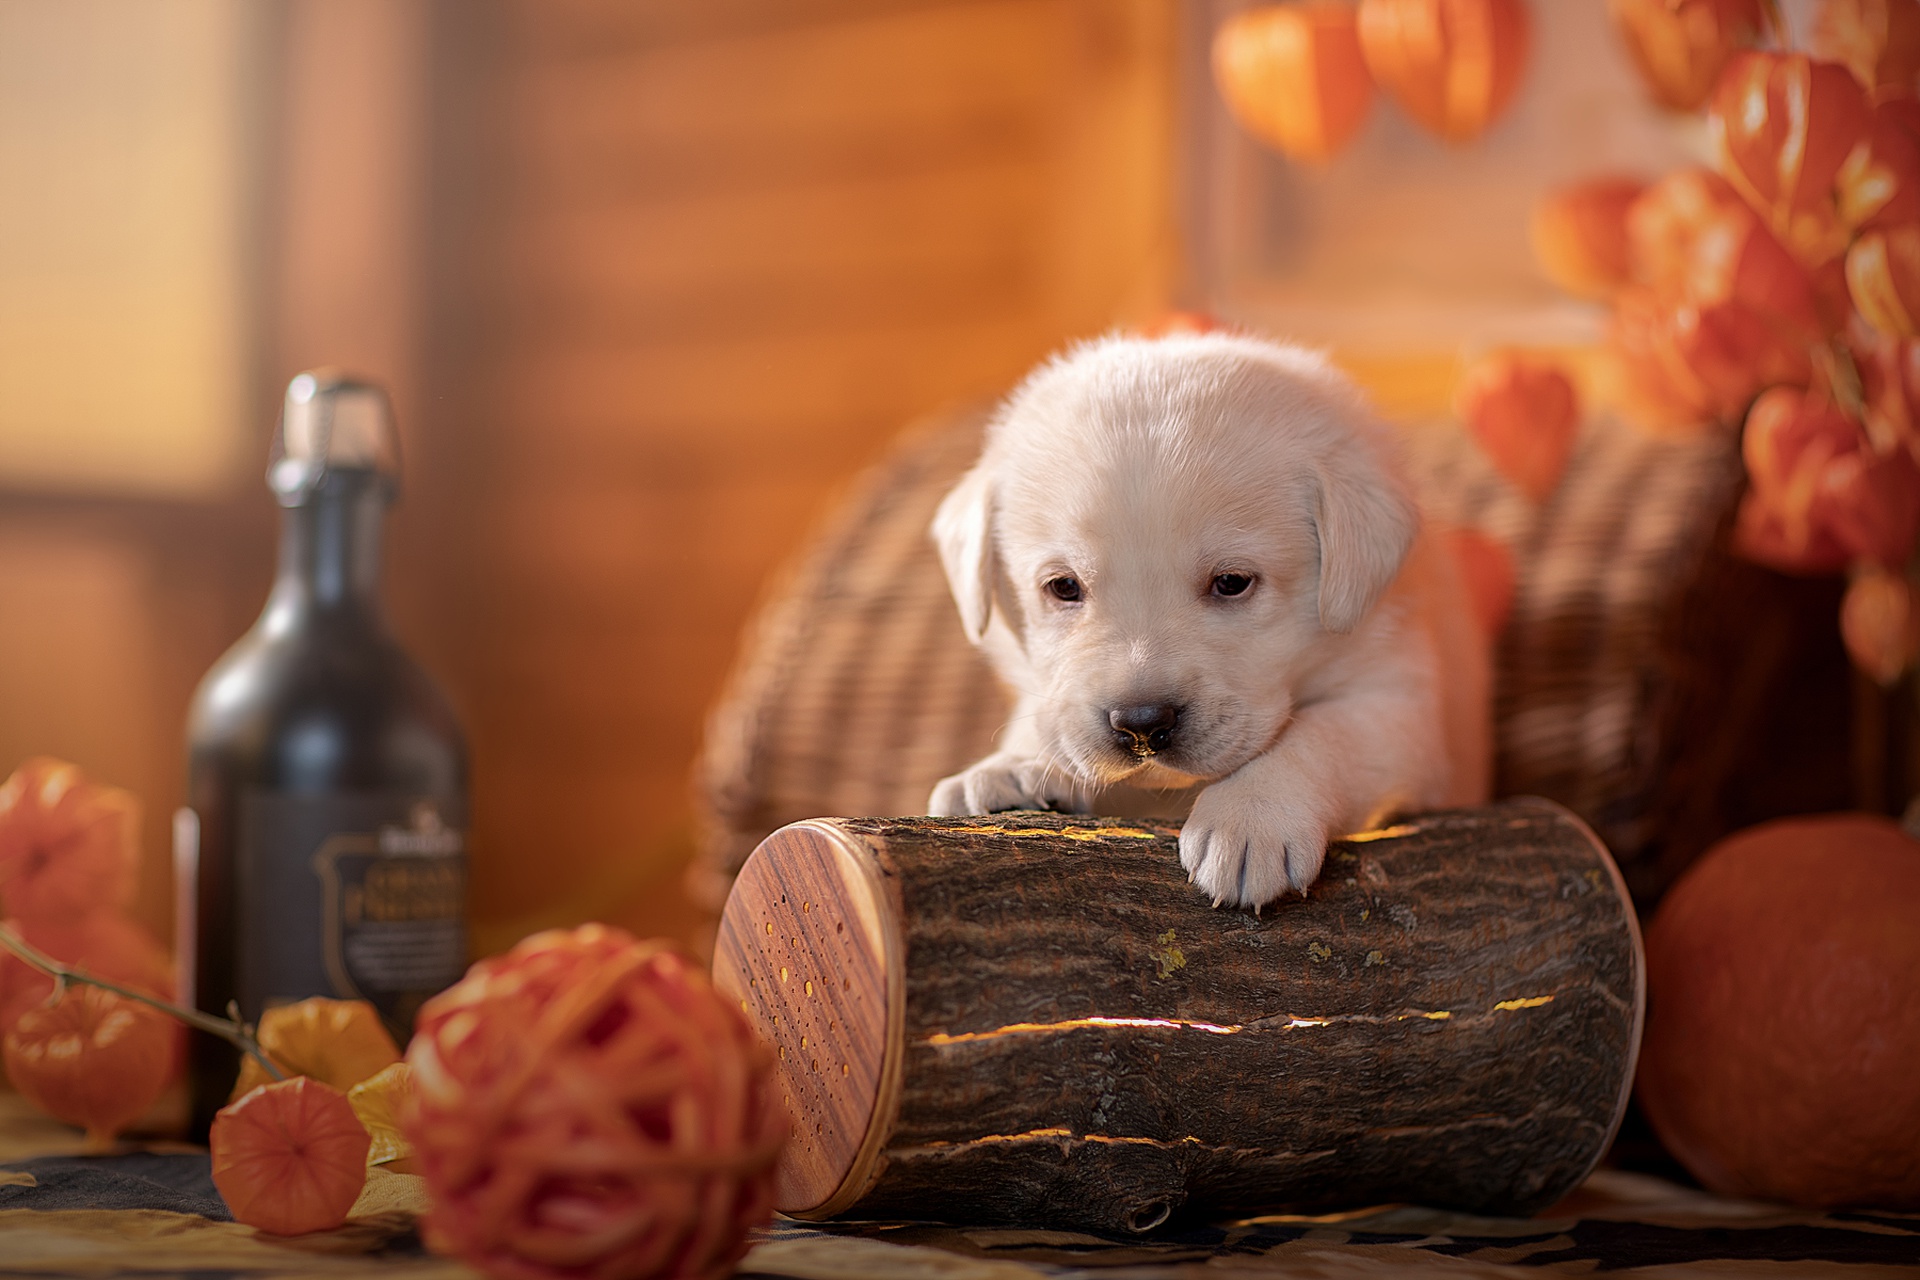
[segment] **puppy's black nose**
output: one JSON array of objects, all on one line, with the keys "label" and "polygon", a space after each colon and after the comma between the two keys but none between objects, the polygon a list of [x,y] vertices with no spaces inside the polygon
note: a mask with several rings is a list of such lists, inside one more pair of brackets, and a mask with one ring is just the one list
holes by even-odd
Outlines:
[{"label": "puppy's black nose", "polygon": [[1167,704],[1142,704],[1133,706],[1112,708],[1109,713],[1109,720],[1118,746],[1142,758],[1170,748],[1182,707]]}]

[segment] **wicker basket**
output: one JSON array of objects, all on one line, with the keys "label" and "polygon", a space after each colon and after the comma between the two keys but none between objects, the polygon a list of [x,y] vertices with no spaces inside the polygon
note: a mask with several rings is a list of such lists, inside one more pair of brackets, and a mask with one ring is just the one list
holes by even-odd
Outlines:
[{"label": "wicker basket", "polygon": [[[1736,569],[1762,581],[1758,611],[1793,617],[1792,641],[1732,672],[1702,650],[1700,626],[1684,625],[1688,605],[1725,612],[1729,603],[1698,586],[1728,576],[1718,540],[1738,482],[1738,460],[1726,439],[1661,440],[1602,418],[1588,426],[1557,493],[1537,507],[1506,483],[1455,425],[1442,423],[1408,429],[1405,454],[1431,519],[1488,534],[1510,548],[1518,581],[1513,609],[1499,644],[1496,677],[1496,791],[1548,796],[1581,813],[1614,850],[1642,902],[1651,900],[1704,843],[1736,825],[1770,815],[1766,796],[1721,803],[1767,735],[1768,691],[1804,667],[1809,644],[1831,668],[1831,607],[1799,588],[1757,570]],[[894,815],[921,812],[933,783],[986,754],[1010,702],[985,662],[964,637],[927,530],[940,497],[975,457],[991,406],[976,406],[919,424],[862,482],[829,527],[796,559],[760,612],[726,692],[713,713],[701,766],[703,844],[692,887],[716,906],[744,858],[767,833],[790,821],[822,815]],[[1836,798],[1830,761],[1785,810],[1846,804],[1844,762]],[[1781,749],[1825,759],[1836,731],[1829,714]],[[1750,707],[1703,736],[1700,726],[1730,705]],[[1676,778],[1719,799],[1675,798]],[[1671,847],[1674,825],[1687,828],[1682,849]],[[1830,671],[1820,697],[1832,703]]]}]

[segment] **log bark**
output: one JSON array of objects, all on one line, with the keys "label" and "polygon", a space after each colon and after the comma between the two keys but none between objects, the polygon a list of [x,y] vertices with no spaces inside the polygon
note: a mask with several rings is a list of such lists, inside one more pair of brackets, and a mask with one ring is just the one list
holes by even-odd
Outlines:
[{"label": "log bark", "polygon": [[1142,1231],[1174,1219],[1227,1218],[1410,1201],[1493,1215],[1536,1212],[1575,1187],[1607,1148],[1630,1089],[1644,1006],[1644,968],[1633,910],[1608,853],[1575,817],[1543,800],[1422,816],[1334,843],[1315,889],[1256,913],[1210,909],[1178,867],[1176,829],[1159,823],[1022,813],[975,819],[823,819],[793,824],[767,837],[742,870],[722,917],[714,977],[775,1047],[796,1136],[782,1165],[779,1209],[800,1218],[860,1216]]}]

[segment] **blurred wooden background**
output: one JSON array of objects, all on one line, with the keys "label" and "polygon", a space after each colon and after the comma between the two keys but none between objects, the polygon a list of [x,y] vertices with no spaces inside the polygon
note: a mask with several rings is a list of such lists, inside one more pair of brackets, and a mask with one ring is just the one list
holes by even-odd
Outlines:
[{"label": "blurred wooden background", "polygon": [[595,917],[697,941],[703,924],[678,887],[691,845],[689,775],[703,720],[762,584],[850,476],[909,419],[954,400],[994,393],[1054,347],[1163,305],[1178,271],[1172,208],[1179,90],[1178,0],[274,0],[259,36],[256,224],[244,249],[254,280],[248,464],[209,491],[168,499],[0,482],[0,771],[29,753],[57,753],[141,794],[147,809],[142,915],[168,933],[166,820],[181,794],[183,709],[196,679],[259,609],[271,570],[273,510],[259,478],[280,386],[303,366],[345,364],[390,382],[402,420],[408,487],[395,523],[389,595],[401,631],[460,706],[476,752],[475,945],[495,950],[534,928]]}]

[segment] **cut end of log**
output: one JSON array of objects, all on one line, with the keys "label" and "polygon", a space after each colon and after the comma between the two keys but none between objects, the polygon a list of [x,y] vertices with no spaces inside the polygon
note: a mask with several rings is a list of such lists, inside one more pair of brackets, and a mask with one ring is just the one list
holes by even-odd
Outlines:
[{"label": "cut end of log", "polygon": [[897,1097],[901,1014],[900,946],[879,871],[868,848],[825,823],[800,823],[784,828],[766,840],[744,865],[727,902],[717,937],[713,972],[716,987],[739,1005],[758,1034],[778,1051],[777,1074],[794,1134],[780,1166],[775,1208],[791,1217],[824,1218],[842,1211],[865,1190],[891,1119],[887,1101]]}]

